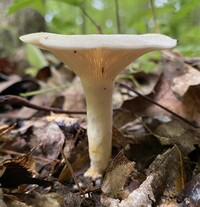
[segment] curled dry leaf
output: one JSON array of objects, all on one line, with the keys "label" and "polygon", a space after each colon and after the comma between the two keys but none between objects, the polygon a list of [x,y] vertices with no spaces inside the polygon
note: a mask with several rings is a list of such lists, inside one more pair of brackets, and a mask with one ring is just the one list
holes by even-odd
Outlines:
[{"label": "curled dry leaf", "polygon": [[129,161],[125,156],[122,151],[117,154],[117,155],[111,162],[109,165],[104,178],[103,183],[101,188],[103,192],[111,197],[115,197],[121,192],[119,191],[123,191],[123,187],[124,187],[126,182],[128,178],[134,170],[134,162]]},{"label": "curled dry leaf", "polygon": [[187,64],[184,60],[184,58],[174,53],[167,51],[166,51],[161,54],[163,54],[164,70],[165,79],[167,80],[173,91],[176,94],[180,97],[183,97],[191,85],[192,86],[199,85],[200,83],[200,71],[195,68],[190,64],[192,63]]},{"label": "curled dry leaf", "polygon": [[[200,115],[199,111],[200,99],[200,85],[195,85],[197,86],[190,86],[190,87],[184,95],[183,98],[183,102],[182,100],[183,105],[182,107],[184,110],[184,114],[182,115],[192,122],[196,123],[199,127],[200,125]],[[200,76],[197,77],[200,78]]]},{"label": "curled dry leaf", "polygon": [[162,155],[158,155],[156,159],[154,161],[149,167],[146,172],[147,175],[153,175],[154,179],[152,183],[152,187],[153,189],[154,195],[157,199],[157,202],[162,195],[165,198],[170,198],[175,196],[183,189],[184,185],[184,181],[185,177],[184,173],[182,157],[181,153],[177,146],[172,147],[174,148],[169,149],[164,153]]},{"label": "curled dry leaf", "polygon": [[33,177],[35,173],[36,175],[35,166],[35,162],[32,156],[32,152],[28,154],[21,156],[16,159],[10,159],[6,160],[0,164],[0,181],[1,187],[6,188],[13,188],[17,187],[22,184],[29,184],[48,185],[52,185],[52,182],[48,181],[45,181],[41,179],[35,178]]},{"label": "curled dry leaf", "polygon": [[172,90],[176,93],[181,97],[186,93],[189,88],[189,87],[199,85],[200,83],[200,71],[197,70],[189,65],[187,65],[187,73],[184,74],[178,77],[175,77],[173,80]]},{"label": "curled dry leaf", "polygon": [[183,57],[177,56],[176,54],[169,52],[164,52],[163,61],[164,62],[163,66],[164,76],[172,90],[177,96],[181,103],[179,107],[175,107],[175,111],[179,113],[180,115],[189,120],[196,123],[200,126],[199,106],[200,102],[200,72],[190,61],[188,65],[185,61]]}]

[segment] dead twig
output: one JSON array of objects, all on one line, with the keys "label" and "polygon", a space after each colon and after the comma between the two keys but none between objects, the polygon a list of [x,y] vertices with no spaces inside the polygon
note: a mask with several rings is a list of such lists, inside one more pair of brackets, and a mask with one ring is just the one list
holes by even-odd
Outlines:
[{"label": "dead twig", "polygon": [[120,21],[119,8],[119,4],[118,0],[115,0],[115,4],[116,16],[117,30],[117,31],[120,35],[121,31],[121,26]]},{"label": "dead twig", "polygon": [[[7,154],[19,156],[22,156],[26,154],[14,151],[1,148],[0,147],[0,152]],[[56,160],[42,157],[34,156],[33,154],[33,158],[36,160],[40,160],[48,163],[52,162],[56,162],[56,163],[60,162],[60,160]]]},{"label": "dead twig", "polygon": [[[95,186],[90,189],[83,190],[85,191],[82,193],[86,194],[94,192],[101,191],[101,186]],[[78,192],[74,194],[82,195],[84,195],[80,192]]]},{"label": "dead twig", "polygon": [[0,129],[0,137],[1,137],[8,132],[15,128],[17,124],[16,123],[10,126],[5,126]]},{"label": "dead twig", "polygon": [[102,28],[96,23],[94,19],[90,16],[82,5],[81,4],[80,8],[82,12],[90,21],[97,29],[99,34],[103,34]]},{"label": "dead twig", "polygon": [[86,112],[84,111],[68,111],[56,108],[51,107],[41,106],[34,104],[19,96],[11,95],[7,95],[3,96],[0,96],[0,103],[7,104],[19,104],[19,105],[34,109],[39,110],[45,111],[48,112],[60,113],[73,114],[86,114]]},{"label": "dead twig", "polygon": [[152,12],[153,19],[154,25],[154,31],[157,33],[159,33],[159,30],[157,21],[157,17],[155,9],[155,6],[153,0],[149,0],[150,2],[150,4]]},{"label": "dead twig", "polygon": [[75,174],[71,166],[71,165],[68,160],[63,151],[62,149],[61,151],[62,157],[63,157],[66,164],[72,176],[74,181],[78,188],[80,192],[80,193],[84,195],[85,194],[81,187],[80,186],[77,179]]}]

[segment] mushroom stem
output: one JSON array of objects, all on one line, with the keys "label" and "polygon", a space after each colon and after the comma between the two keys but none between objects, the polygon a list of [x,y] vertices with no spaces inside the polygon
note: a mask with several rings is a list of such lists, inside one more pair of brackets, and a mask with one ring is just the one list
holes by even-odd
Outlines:
[{"label": "mushroom stem", "polygon": [[86,171],[85,175],[93,178],[94,179],[100,177],[106,169],[111,157],[112,135],[112,98],[114,81],[104,80],[105,81],[99,80],[101,81],[95,80],[94,85],[90,82],[82,80],[82,84],[85,92],[87,107],[87,128],[89,147],[89,154],[91,162],[90,164],[90,168]]}]

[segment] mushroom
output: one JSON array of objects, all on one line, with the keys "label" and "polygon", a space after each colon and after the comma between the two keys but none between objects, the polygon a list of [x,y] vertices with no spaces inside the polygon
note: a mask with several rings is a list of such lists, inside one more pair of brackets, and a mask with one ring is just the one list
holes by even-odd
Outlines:
[{"label": "mushroom", "polygon": [[137,58],[148,52],[157,50],[168,49],[176,46],[177,41],[167,36],[159,34],[129,35],[64,35],[48,33],[34,33],[19,37],[23,42],[32,44],[37,46],[52,53],[63,62],[80,77],[86,98],[87,110],[87,130],[89,146],[90,168],[86,171],[84,175],[95,179],[101,176],[105,171],[111,158],[112,138],[112,98],[115,76]]}]

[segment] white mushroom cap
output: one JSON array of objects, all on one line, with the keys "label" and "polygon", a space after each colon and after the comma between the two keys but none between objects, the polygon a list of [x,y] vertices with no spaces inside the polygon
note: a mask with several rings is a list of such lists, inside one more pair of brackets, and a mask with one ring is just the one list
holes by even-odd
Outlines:
[{"label": "white mushroom cap", "polygon": [[51,52],[67,65],[79,76],[83,79],[88,73],[91,78],[100,79],[114,79],[118,73],[137,58],[142,55],[148,52],[156,50],[168,49],[176,46],[176,40],[164,35],[158,34],[130,35],[84,35],[64,35],[48,33],[35,33],[26,35],[20,37],[21,40],[27,43],[33,44],[43,49]]},{"label": "white mushroom cap", "polygon": [[44,48],[65,50],[84,49],[106,48],[107,49],[119,49],[123,50],[124,49],[129,50],[143,49],[154,50],[154,49],[158,50],[171,48],[176,46],[177,41],[167,36],[159,34],[154,34],[132,35],[125,35],[121,34],[111,35],[103,35],[99,34],[95,35],[63,35],[48,33],[35,33],[26,35],[19,37],[24,42],[37,45],[39,47]]}]

